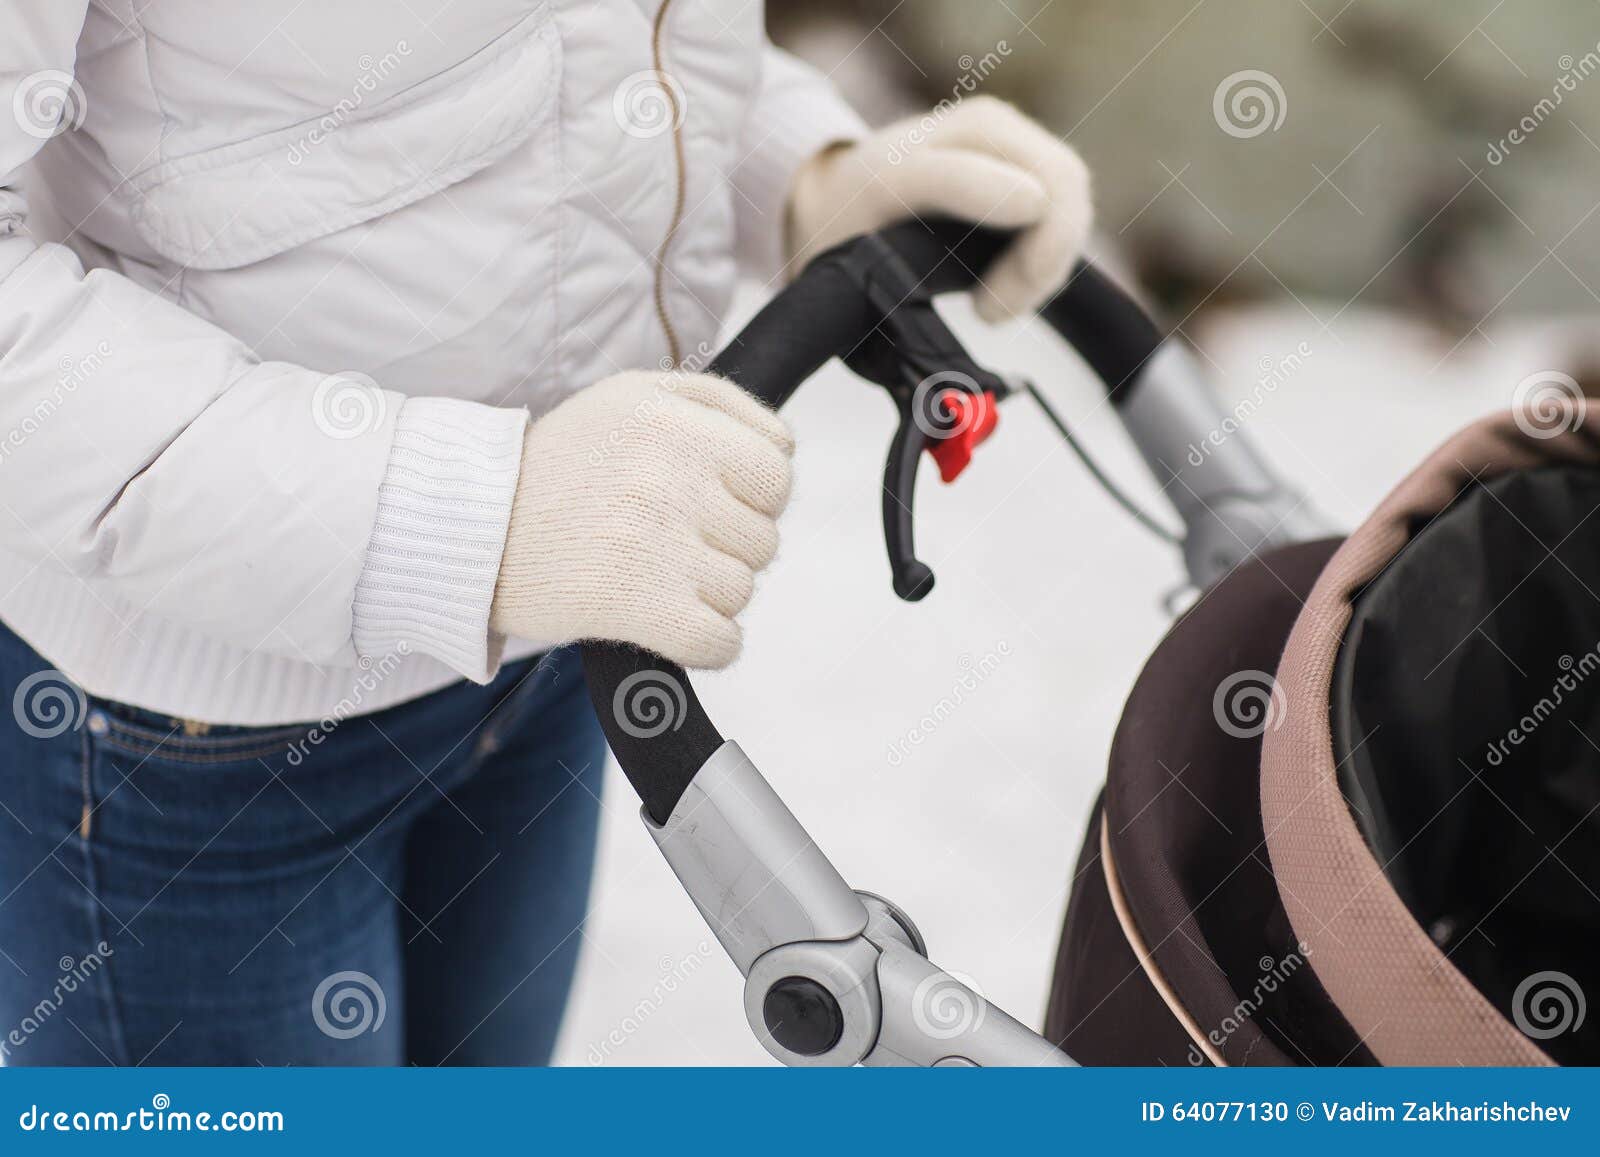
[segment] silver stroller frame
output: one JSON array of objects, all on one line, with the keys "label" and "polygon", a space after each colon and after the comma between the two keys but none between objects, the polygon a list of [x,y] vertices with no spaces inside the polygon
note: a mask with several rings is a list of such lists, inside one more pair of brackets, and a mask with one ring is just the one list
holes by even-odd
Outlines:
[{"label": "silver stroller frame", "polygon": [[[922,937],[906,914],[883,897],[851,888],[737,743],[723,738],[709,722],[682,669],[646,652],[615,644],[588,644],[583,653],[592,696],[614,752],[642,798],[644,827],[745,979],[745,1014],[760,1043],[777,1059],[795,1066],[1072,1065],[1066,1054],[929,960]],[[933,294],[964,287],[1004,243],[1004,234],[949,222],[912,222],[825,253],[762,311],[710,366],[776,406],[832,355],[890,391],[902,413],[884,480],[884,521],[895,588],[902,598],[918,600],[932,587],[933,573],[914,557],[911,514],[920,453],[963,433],[950,390],[1000,399],[1013,391],[1010,383],[973,362],[931,309]],[[1179,341],[1166,339],[1132,300],[1091,265],[1082,264],[1040,315],[1082,354],[1109,388],[1116,412],[1183,524],[1183,556],[1191,583],[1201,590],[1259,552],[1328,533],[1301,495],[1274,475],[1241,431],[1227,431],[1226,415],[1196,362]]]}]

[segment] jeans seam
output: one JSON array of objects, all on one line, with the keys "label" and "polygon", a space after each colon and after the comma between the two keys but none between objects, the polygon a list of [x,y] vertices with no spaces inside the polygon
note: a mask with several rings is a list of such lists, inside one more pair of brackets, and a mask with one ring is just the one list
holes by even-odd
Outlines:
[{"label": "jeans seam", "polygon": [[[80,755],[82,763],[81,786],[83,811],[78,830],[86,886],[90,894],[88,917],[94,944],[108,943],[97,894],[98,882],[94,859],[92,840],[94,810],[93,769],[94,749],[86,728],[80,736]],[[102,1014],[105,1018],[112,1051],[120,1059],[111,1061],[114,1066],[129,1066],[131,1060],[125,1037],[114,981],[115,963],[107,960],[99,974],[104,977],[104,987],[101,994]]]},{"label": "jeans seam", "polygon": [[176,727],[164,732],[154,728],[142,726],[123,719],[107,711],[107,721],[110,728],[134,740],[142,739],[154,742],[158,741],[201,748],[222,747],[232,744],[240,745],[280,740],[287,741],[315,726],[315,723],[294,724],[268,728],[245,728],[233,733],[217,735],[188,735],[179,733]]},{"label": "jeans seam", "polygon": [[207,752],[255,745],[288,743],[315,727],[315,723],[293,724],[262,728],[245,728],[232,733],[206,736],[182,734],[176,725],[165,731],[135,723],[120,717],[112,710],[102,707],[110,734],[122,738],[125,743]]},{"label": "jeans seam", "polygon": [[100,738],[106,747],[127,755],[164,762],[185,763],[195,765],[209,765],[244,762],[252,763],[276,753],[287,752],[292,744],[288,741],[229,749],[204,751],[161,744],[149,745],[131,743],[113,731]]}]

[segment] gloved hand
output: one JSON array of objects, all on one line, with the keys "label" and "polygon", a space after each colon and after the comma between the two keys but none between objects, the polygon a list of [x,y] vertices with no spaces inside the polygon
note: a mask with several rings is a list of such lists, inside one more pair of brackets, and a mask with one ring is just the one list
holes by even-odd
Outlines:
[{"label": "gloved hand", "polygon": [[727,381],[703,374],[618,373],[576,394],[531,425],[527,434],[490,621],[502,633],[549,645],[583,639],[618,640],[645,647],[687,667],[721,668],[732,662],[741,649],[741,632],[734,619],[751,598],[755,573],[769,564],[777,548],[776,518],[789,499],[793,440],[780,417]]},{"label": "gloved hand", "polygon": [[1085,244],[1092,219],[1089,176],[1084,163],[1070,147],[1010,105],[988,95],[968,98],[941,115],[939,110],[889,126],[857,142],[833,146],[807,162],[796,177],[789,204],[788,245],[792,269],[797,272],[812,257],[851,236],[872,231],[911,216],[947,215],[996,227],[1022,229],[1021,234],[986,272],[974,292],[978,313],[990,322],[1031,312],[1062,284]]}]

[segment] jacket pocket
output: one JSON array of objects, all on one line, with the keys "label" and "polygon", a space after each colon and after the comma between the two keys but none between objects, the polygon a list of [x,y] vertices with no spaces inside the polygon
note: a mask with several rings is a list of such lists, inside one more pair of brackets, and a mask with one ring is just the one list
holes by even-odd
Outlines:
[{"label": "jacket pocket", "polygon": [[555,112],[562,61],[559,30],[544,4],[470,58],[387,99],[367,106],[348,101],[324,114],[273,133],[167,161],[132,178],[132,221],[142,237],[162,256],[195,270],[231,269],[266,259],[318,238],[385,215],[461,181],[510,154]]}]

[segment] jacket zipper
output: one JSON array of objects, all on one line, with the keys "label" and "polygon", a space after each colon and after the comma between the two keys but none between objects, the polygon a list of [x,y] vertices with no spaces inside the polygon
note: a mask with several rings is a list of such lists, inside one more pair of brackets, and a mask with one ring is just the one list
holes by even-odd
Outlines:
[{"label": "jacket zipper", "polygon": [[666,258],[682,222],[686,203],[686,155],[681,123],[684,110],[679,107],[677,89],[666,81],[667,75],[664,65],[663,45],[666,15],[674,0],[662,0],[653,24],[651,41],[652,67],[660,78],[669,102],[675,165],[675,191],[673,212],[667,230],[654,256],[653,287],[655,307],[668,347],[668,369],[676,368],[681,363],[681,344],[669,312],[666,294]]}]

